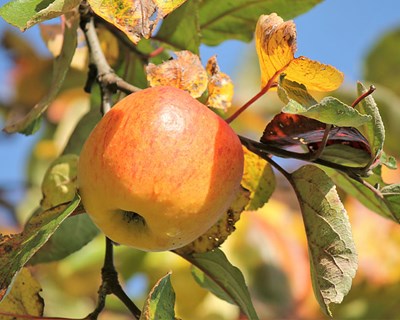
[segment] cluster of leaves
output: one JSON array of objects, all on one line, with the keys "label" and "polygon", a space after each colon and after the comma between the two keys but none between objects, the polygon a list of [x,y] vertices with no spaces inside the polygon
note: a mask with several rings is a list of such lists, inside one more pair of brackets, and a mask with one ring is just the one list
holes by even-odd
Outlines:
[{"label": "cluster of leaves", "polygon": [[[295,58],[296,44],[296,30],[293,21],[283,21],[309,9],[319,1],[312,0],[293,3],[290,7],[281,1],[252,1],[239,0],[215,4],[213,0],[139,1],[100,1],[90,0],[86,2],[54,0],[43,6],[42,1],[21,1],[15,0],[0,8],[0,15],[10,23],[24,30],[35,24],[62,15],[63,44],[60,53],[54,61],[51,86],[44,98],[25,114],[11,115],[4,131],[31,134],[38,129],[42,116],[61,90],[77,50],[79,24],[83,29],[95,66],[95,76],[100,85],[100,91],[92,89],[90,112],[80,120],[62,153],[63,157],[50,167],[43,183],[43,197],[41,205],[27,222],[21,234],[0,237],[0,300],[12,299],[15,292],[7,296],[14,279],[24,266],[62,259],[71,253],[77,251],[94,238],[98,231],[83,212],[74,182],[76,178],[76,156],[89,132],[98,120],[99,103],[106,112],[107,94],[113,94],[116,88],[126,93],[137,89],[121,82],[126,80],[139,87],[160,85],[167,83],[183,89],[224,115],[231,104],[233,85],[228,76],[220,71],[215,58],[211,58],[204,69],[197,55],[200,44],[217,45],[228,39],[251,41],[255,25],[255,42],[261,70],[261,91],[226,121],[231,122],[252,103],[272,88],[276,88],[284,107],[267,126],[259,143],[241,136],[245,152],[245,170],[242,183],[243,191],[223,219],[203,239],[175,252],[193,264],[193,276],[199,284],[224,300],[237,305],[249,319],[258,319],[243,276],[238,268],[234,267],[220,249],[216,248],[234,229],[234,223],[243,210],[254,210],[264,206],[275,189],[275,177],[271,165],[283,173],[293,187],[299,201],[308,241],[312,279],[315,295],[323,311],[330,316],[330,303],[340,303],[349,290],[357,268],[357,256],[346,211],[336,191],[336,185],[357,198],[370,209],[396,222],[400,220],[400,185],[386,185],[380,175],[381,165],[394,166],[394,160],[383,152],[385,134],[379,111],[371,94],[362,84],[358,84],[358,99],[349,105],[333,97],[327,97],[318,102],[308,91],[331,91],[339,87],[344,79],[342,73],[332,67],[304,57]],[[141,319],[174,318],[174,294],[168,274],[158,282],[150,293],[142,311]],[[129,53],[115,64],[115,74],[101,52],[97,52],[86,25],[94,16],[99,26],[105,26]],[[313,162],[289,173],[272,159],[271,155]],[[113,77],[111,83],[105,83],[103,70]],[[85,88],[91,90],[94,75],[90,75]],[[71,242],[71,234],[78,230],[85,230]],[[169,61],[170,55],[166,49],[175,50],[175,59]],[[157,57],[153,52],[163,46],[164,50]],[[156,25],[165,17],[155,35]],[[38,307],[38,315],[42,315],[43,308]],[[3,309],[16,313],[19,309]]]}]

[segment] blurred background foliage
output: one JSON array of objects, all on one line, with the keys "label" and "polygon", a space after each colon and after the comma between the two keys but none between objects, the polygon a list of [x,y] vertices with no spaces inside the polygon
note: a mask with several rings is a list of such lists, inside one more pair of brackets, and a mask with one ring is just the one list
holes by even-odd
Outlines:
[{"label": "blurred background foliage", "polygon": [[[243,213],[235,232],[221,247],[229,258],[244,274],[260,319],[324,319],[313,294],[309,273],[309,266],[305,234],[298,203],[289,185],[278,175],[278,187],[271,200],[260,210]],[[40,187],[44,173],[50,163],[65,151],[78,153],[82,137],[96,122],[100,115],[95,95],[91,98],[82,89],[86,79],[87,51],[82,41],[61,93],[45,114],[44,122],[33,143],[23,184],[23,198],[16,206],[12,205],[6,186],[0,185],[0,213],[8,223],[0,223],[0,233],[20,232],[21,227],[38,205],[41,198]],[[399,319],[397,310],[400,287],[400,233],[397,225],[369,211],[354,199],[341,192],[342,198],[349,213],[360,261],[360,265],[350,293],[333,311],[336,319]],[[237,308],[215,297],[197,285],[190,275],[190,264],[171,252],[146,253],[122,246],[116,248],[116,265],[127,292],[140,307],[148,291],[159,278],[172,269],[172,283],[177,295],[177,315],[184,319],[213,320],[226,320],[239,319]],[[46,303],[45,310],[46,315],[65,317],[83,317],[95,307],[104,250],[104,239],[100,234],[85,247],[62,260],[32,267],[32,272],[43,288],[42,295]],[[378,87],[374,96],[377,101],[386,126],[386,152],[395,156],[400,154],[399,138],[400,134],[400,28],[382,35],[366,56],[364,63],[364,79]],[[52,56],[40,54],[29,40],[10,30],[1,33],[1,45],[12,61],[13,66],[8,77],[14,88],[12,98],[0,102],[3,121],[11,110],[24,112],[33,106],[48,89],[51,76]],[[139,86],[144,86],[143,60],[137,54],[129,52],[104,29],[99,31],[103,48],[110,63],[121,75]],[[266,124],[282,106],[273,93],[268,93],[234,123],[235,130],[256,140],[261,136]],[[235,105],[240,107],[259,87],[259,74],[255,50],[246,53],[235,80]],[[41,31],[42,37],[50,53],[57,56],[63,38],[57,25],[43,25]],[[124,306],[110,296],[107,311],[101,315],[101,319],[129,319]],[[356,97],[355,84],[346,84],[333,95],[350,104]],[[386,182],[400,182],[400,171],[389,171],[384,168],[383,175]],[[68,139],[79,122],[78,129],[74,131],[74,141],[68,143]],[[285,166],[298,166],[296,162],[284,161]],[[140,45],[145,50],[150,44],[144,40]],[[1,139],[9,139],[2,134]]]}]

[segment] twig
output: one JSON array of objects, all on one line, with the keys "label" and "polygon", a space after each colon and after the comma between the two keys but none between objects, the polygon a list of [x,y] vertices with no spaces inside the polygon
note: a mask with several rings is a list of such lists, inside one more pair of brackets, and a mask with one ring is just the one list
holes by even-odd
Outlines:
[{"label": "twig", "polygon": [[352,104],[351,107],[355,108],[359,102],[360,102],[368,96],[372,94],[376,89],[377,88],[373,85],[371,85],[368,91],[365,92],[357,98],[356,99]]}]

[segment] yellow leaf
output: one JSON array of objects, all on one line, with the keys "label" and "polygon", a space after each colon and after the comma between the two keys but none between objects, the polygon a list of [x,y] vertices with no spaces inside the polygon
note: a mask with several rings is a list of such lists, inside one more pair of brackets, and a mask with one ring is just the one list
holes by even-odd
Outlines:
[{"label": "yellow leaf", "polygon": [[208,87],[208,93],[207,106],[215,108],[224,110],[225,111],[231,106],[234,90],[233,82],[227,74],[220,72],[219,65],[218,67],[216,56],[212,56],[208,61],[206,66],[206,70],[208,74],[209,78]]},{"label": "yellow leaf", "polygon": [[207,87],[208,79],[206,71],[202,65],[198,56],[188,51],[181,51],[176,53],[176,59],[167,61],[159,65],[155,65],[151,63],[146,67],[147,79],[151,87],[160,86],[172,86],[189,92],[192,97],[196,98],[200,97]]},{"label": "yellow leaf", "polygon": [[151,0],[87,0],[95,13],[118,28],[125,33],[132,42],[136,44],[142,37],[147,38],[151,36],[152,29],[158,20],[153,21],[149,18],[156,12],[156,4]]},{"label": "yellow leaf", "polygon": [[296,50],[296,29],[293,21],[285,21],[275,13],[268,15],[262,15],[258,20],[255,33],[256,48],[260,64],[262,88],[266,87],[267,84],[275,79],[281,73],[286,73],[286,78],[303,84],[310,90],[323,91],[331,91],[337,89],[343,81],[343,74],[334,67],[303,57],[294,58],[294,54]]},{"label": "yellow leaf", "polygon": [[294,58],[294,54],[296,50],[296,31],[294,22],[290,21],[284,22],[282,18],[275,13],[271,13],[273,14],[260,16],[256,26],[255,37],[256,48],[260,64],[262,87],[263,87],[274,77],[285,69]]},{"label": "yellow leaf", "polygon": [[177,8],[185,2],[187,1],[185,0],[154,0],[160,12],[160,13],[163,17],[171,12]]},{"label": "yellow leaf", "polygon": [[291,62],[285,71],[287,79],[301,83],[305,84],[308,90],[323,91],[332,91],[336,89],[340,86],[343,81],[344,77],[343,73],[338,70],[332,66],[324,64],[314,60],[311,60],[305,57],[298,57]]},{"label": "yellow leaf", "polygon": [[[28,269],[23,268],[15,279],[11,290],[6,297],[0,304],[0,320],[8,320],[17,319],[16,315],[43,316],[44,303],[42,298],[39,293],[41,290],[39,283],[35,280]],[[12,316],[5,316],[6,313],[14,315]]]}]

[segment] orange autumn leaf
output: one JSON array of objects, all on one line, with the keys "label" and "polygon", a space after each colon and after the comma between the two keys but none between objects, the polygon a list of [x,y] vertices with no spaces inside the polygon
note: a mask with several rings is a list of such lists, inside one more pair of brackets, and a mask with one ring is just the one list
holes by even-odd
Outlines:
[{"label": "orange autumn leaf", "polygon": [[208,61],[206,66],[206,70],[208,74],[209,78],[208,87],[208,93],[207,106],[219,109],[226,111],[231,105],[234,91],[233,83],[230,77],[226,74],[220,71],[217,61],[216,56],[212,56]]},{"label": "orange autumn leaf", "polygon": [[[174,10],[187,0],[116,0],[87,0],[95,13],[118,28],[125,33],[132,42],[136,44],[142,37],[149,38],[158,21],[166,15]],[[157,11],[157,14],[155,20],[153,16]]]},{"label": "orange autumn leaf", "polygon": [[258,20],[255,33],[256,50],[258,55],[261,72],[261,80],[263,89],[270,81],[274,81],[280,73],[284,72],[287,79],[304,84],[309,90],[324,91],[331,91],[337,89],[343,81],[343,74],[338,70],[332,66],[323,64],[317,61],[311,60],[306,57],[301,57],[295,58],[294,54],[296,51],[296,29],[293,21],[285,21],[275,13],[268,15],[262,15]]},{"label": "orange autumn leaf", "polygon": [[189,92],[193,98],[199,98],[207,88],[208,80],[207,73],[202,65],[198,56],[188,51],[175,52],[177,59],[170,60],[157,65],[151,63],[146,67],[147,79],[151,87],[169,85]]}]

